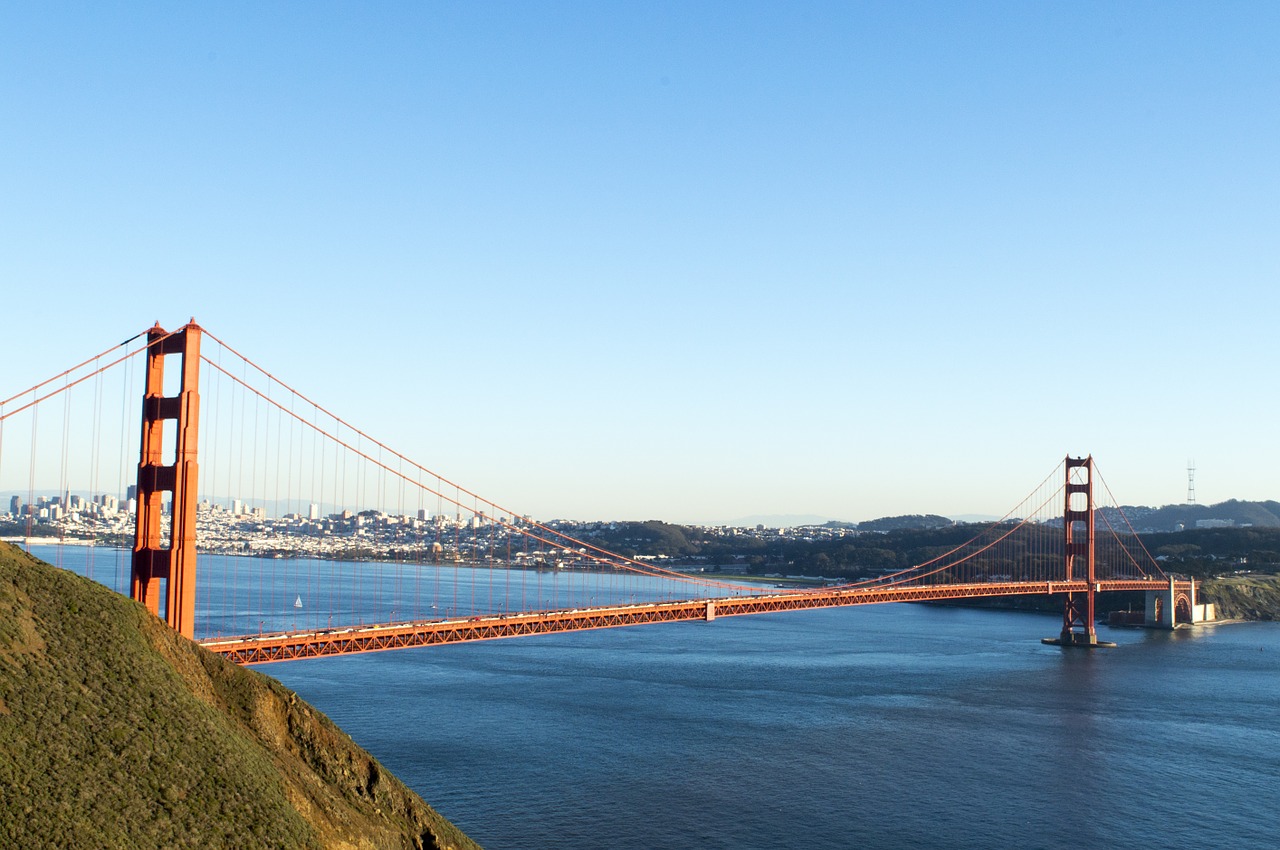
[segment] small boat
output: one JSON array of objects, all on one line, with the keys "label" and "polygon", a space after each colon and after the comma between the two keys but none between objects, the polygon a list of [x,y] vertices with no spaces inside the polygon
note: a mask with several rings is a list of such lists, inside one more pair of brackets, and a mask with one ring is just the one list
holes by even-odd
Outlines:
[{"label": "small boat", "polygon": [[295,599],[294,608],[301,609],[303,605],[300,595]]}]

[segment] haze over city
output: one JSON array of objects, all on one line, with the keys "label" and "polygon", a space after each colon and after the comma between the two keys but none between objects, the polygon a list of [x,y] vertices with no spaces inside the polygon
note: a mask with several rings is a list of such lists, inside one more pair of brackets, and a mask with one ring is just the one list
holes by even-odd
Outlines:
[{"label": "haze over city", "polygon": [[325,3],[289,5],[54,7],[9,4],[0,10],[0,294],[6,338],[3,397],[153,324],[198,323],[390,446],[483,494],[537,516],[710,522],[801,514],[855,521],[899,513],[1002,515],[1069,454],[1092,454],[1121,502],[1160,505],[1185,499],[1188,458],[1195,458],[1198,500],[1277,498],[1276,394],[1268,391],[1280,266],[1278,67],[1273,44],[1280,11],[1274,4],[642,4],[391,4],[377,8]]}]

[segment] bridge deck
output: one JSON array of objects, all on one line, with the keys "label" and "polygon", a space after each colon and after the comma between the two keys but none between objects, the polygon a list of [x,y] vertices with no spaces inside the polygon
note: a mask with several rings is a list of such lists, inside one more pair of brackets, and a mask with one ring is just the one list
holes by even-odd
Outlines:
[{"label": "bridge deck", "polygon": [[[463,619],[422,621],[202,640],[204,647],[242,665],[572,631],[607,628],[798,610],[871,604],[1024,595],[1045,595],[1088,592],[1089,585],[1084,581],[957,584],[925,586],[851,588],[769,594],[485,616]],[[1156,580],[1117,580],[1094,582],[1095,592],[1167,590],[1169,582]]]}]

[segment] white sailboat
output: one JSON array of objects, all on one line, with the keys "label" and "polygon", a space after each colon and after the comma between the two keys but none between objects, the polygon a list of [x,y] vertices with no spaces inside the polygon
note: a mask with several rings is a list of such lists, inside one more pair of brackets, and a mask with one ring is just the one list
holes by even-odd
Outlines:
[{"label": "white sailboat", "polygon": [[294,608],[299,609],[303,608],[303,604],[300,595],[295,599]]}]

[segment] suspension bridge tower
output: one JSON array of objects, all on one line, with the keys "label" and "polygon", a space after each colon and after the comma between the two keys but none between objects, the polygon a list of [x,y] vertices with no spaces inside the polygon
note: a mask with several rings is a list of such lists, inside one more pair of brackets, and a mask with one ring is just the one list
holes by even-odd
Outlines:
[{"label": "suspension bridge tower", "polygon": [[1045,638],[1044,643],[1065,646],[1095,647],[1116,645],[1097,639],[1095,600],[1098,585],[1096,577],[1095,521],[1093,491],[1093,464],[1091,455],[1085,458],[1065,458],[1064,555],[1064,577],[1067,582],[1086,581],[1086,589],[1084,593],[1067,592],[1064,607],[1063,626],[1059,638]]},{"label": "suspension bridge tower", "polygon": [[[172,629],[189,638],[194,638],[196,547],[197,450],[198,445],[200,346],[202,330],[193,320],[177,332],[167,333],[158,324],[148,331],[146,382],[143,403],[141,446],[137,483],[136,537],[132,557],[131,596],[159,617],[163,582],[164,601],[163,618]],[[180,381],[177,396],[164,397],[165,358],[171,354],[180,357]],[[164,493],[171,493],[171,518],[168,541],[161,540]],[[165,426],[169,421],[174,439],[171,463],[166,463]]]}]

